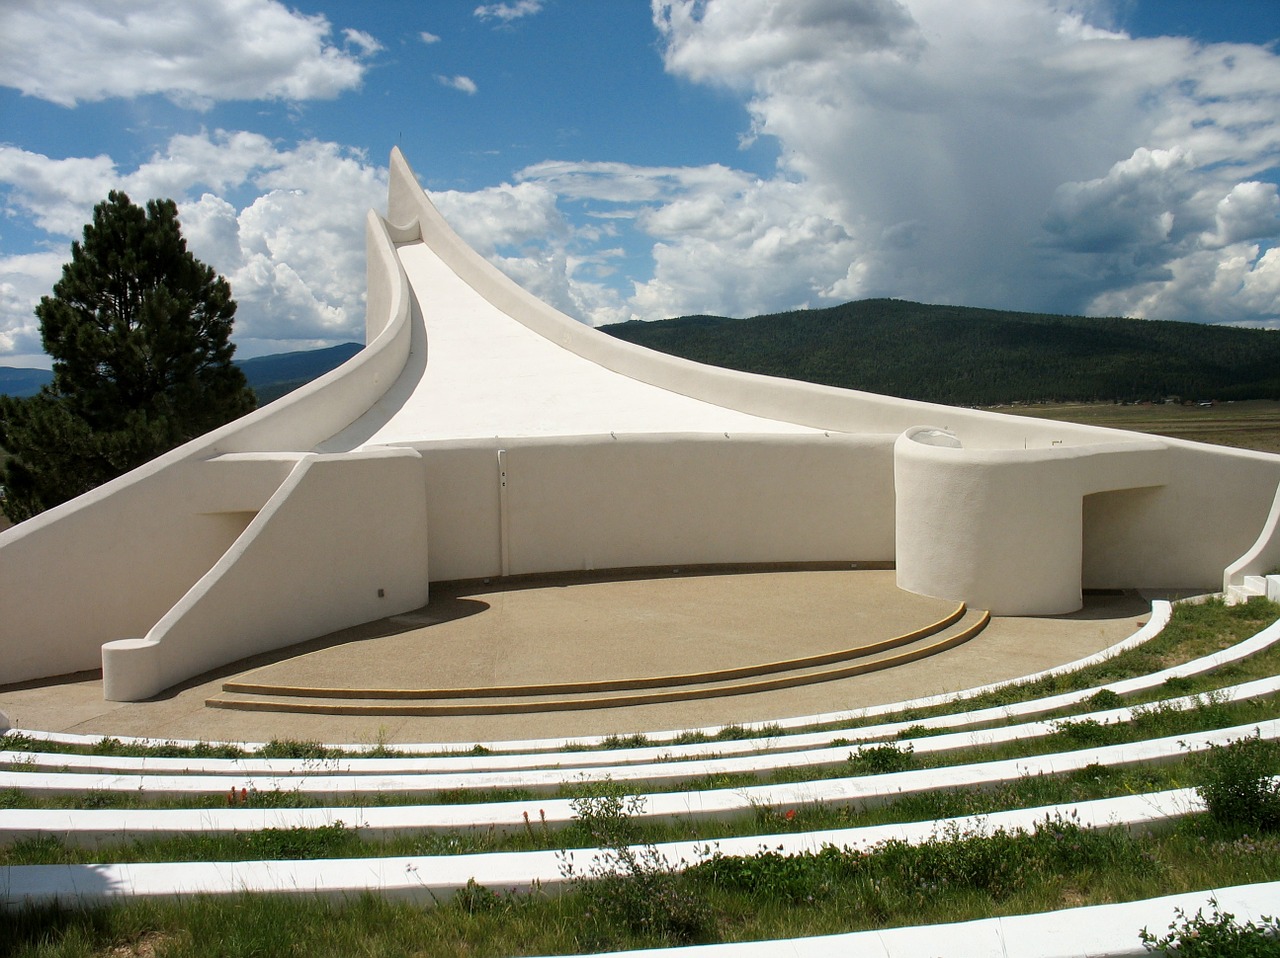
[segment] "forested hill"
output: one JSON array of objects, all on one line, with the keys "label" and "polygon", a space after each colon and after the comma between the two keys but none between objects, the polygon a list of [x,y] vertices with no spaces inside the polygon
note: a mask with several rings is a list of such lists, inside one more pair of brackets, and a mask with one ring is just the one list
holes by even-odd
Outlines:
[{"label": "forested hill", "polygon": [[[359,344],[349,343],[331,347],[270,355],[234,361],[244,372],[250,386],[254,389],[259,406],[267,404],[335,368],[356,354],[362,348]],[[52,378],[52,371],[45,369],[32,369],[0,366],[0,396],[5,394],[18,398],[34,397]]]},{"label": "forested hill", "polygon": [[901,397],[959,405],[986,405],[1023,401],[1141,401],[1178,397],[1184,400],[1280,398],[1280,332],[1175,322],[1033,314],[879,299],[743,319],[696,315],[651,322],[636,321],[601,327],[602,331],[625,340],[696,361],[742,370]]}]

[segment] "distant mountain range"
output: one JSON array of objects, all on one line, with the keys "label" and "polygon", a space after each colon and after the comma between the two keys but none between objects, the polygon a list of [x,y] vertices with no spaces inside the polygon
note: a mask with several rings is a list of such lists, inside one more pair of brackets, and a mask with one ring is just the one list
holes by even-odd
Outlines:
[{"label": "distant mountain range", "polygon": [[[921,304],[900,300],[878,299],[852,302],[840,306],[738,319],[703,315],[648,322],[637,321],[601,327],[602,333],[707,364],[895,396],[958,405],[990,405],[1028,401],[1103,401],[1280,399],[1280,332],[1191,323],[1052,315]],[[361,350],[357,343],[264,356],[238,362],[262,406],[334,368]],[[0,367],[0,394],[31,396],[52,376],[48,371]]]},{"label": "distant mountain range", "polygon": [[[360,351],[364,347],[353,342],[327,348],[275,354],[236,361],[256,394],[260,405],[265,405],[337,367]],[[42,386],[51,380],[53,374],[48,370],[7,367],[0,366],[0,393],[18,397],[28,397],[36,394]]]},{"label": "distant mountain range", "polygon": [[0,366],[0,394],[5,394],[16,397],[28,397],[37,393],[42,386],[51,380],[52,374],[50,370],[40,369]]},{"label": "distant mountain range", "polygon": [[1231,400],[1280,398],[1280,332],[1192,323],[1034,314],[876,299],[847,303],[841,306],[736,319],[714,316],[691,316],[652,322],[637,321],[601,327],[603,332],[634,343],[696,361],[741,370],[900,397],[956,405],[991,405],[1027,401]]},{"label": "distant mountain range", "polygon": [[257,396],[260,407],[280,397],[341,365],[361,350],[364,346],[354,343],[346,343],[337,346],[314,350],[267,355],[237,362]]}]

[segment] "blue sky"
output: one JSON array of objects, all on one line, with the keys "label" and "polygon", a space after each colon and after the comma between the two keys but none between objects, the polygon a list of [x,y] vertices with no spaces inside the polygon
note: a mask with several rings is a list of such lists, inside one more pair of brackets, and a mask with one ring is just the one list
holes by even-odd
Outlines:
[{"label": "blue sky", "polygon": [[988,307],[1280,326],[1280,3],[1268,0],[509,0],[495,3],[219,0],[176,5],[164,0],[5,0],[0,22],[0,365],[45,365],[32,306],[49,290],[92,208],[111,189],[176,199],[191,249],[230,279],[239,305],[236,337],[242,357],[359,339],[363,325],[363,211],[384,204],[388,150],[399,145],[446,217],[476,248],[541,297],[590,324],[698,313],[749,315],[879,296]]}]

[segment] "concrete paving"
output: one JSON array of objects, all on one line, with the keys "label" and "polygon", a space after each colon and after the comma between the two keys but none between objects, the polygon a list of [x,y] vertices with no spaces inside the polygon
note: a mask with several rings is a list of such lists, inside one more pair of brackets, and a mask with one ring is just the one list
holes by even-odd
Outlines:
[{"label": "concrete paving", "polygon": [[104,702],[100,675],[90,673],[0,689],[0,708],[17,728],[185,739],[255,741],[283,738],[362,744],[385,742],[469,742],[637,732],[734,724],[836,711],[855,713],[866,706],[1011,679],[1093,653],[1134,632],[1150,613],[1149,602],[1133,594],[1090,596],[1083,611],[1067,616],[997,619],[981,635],[958,648],[894,669],[818,685],[709,700],[547,714],[428,717],[295,715],[210,709],[203,704],[230,677],[271,674],[284,684],[308,684],[303,678],[410,685],[407,678],[431,678],[421,684],[528,682],[624,673],[653,674],[791,657],[861,644],[921,627],[944,616],[955,604],[898,591],[892,570],[813,570],[711,575],[673,574],[645,579],[562,577],[513,583],[438,588],[422,612],[368,624],[203,677],[145,703]]},{"label": "concrete paving", "polygon": [[779,661],[861,646],[939,621],[958,604],[883,588],[885,572],[805,571],[712,575],[670,574],[638,579],[564,576],[496,587],[482,583],[433,588],[430,604],[422,610],[387,620],[398,632],[362,643],[367,653],[358,673],[352,673],[350,657],[332,645],[245,673],[239,680],[267,685],[365,689],[468,688],[515,686],[544,682],[582,682],[703,672]]}]

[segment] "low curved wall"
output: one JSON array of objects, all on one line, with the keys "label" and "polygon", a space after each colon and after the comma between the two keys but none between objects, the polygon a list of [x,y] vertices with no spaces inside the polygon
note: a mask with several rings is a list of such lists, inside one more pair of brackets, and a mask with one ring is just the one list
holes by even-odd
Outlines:
[{"label": "low curved wall", "polygon": [[955,435],[919,426],[900,435],[894,447],[895,478],[898,500],[895,536],[899,585],[913,592],[963,601],[1002,615],[1039,615],[1069,613],[1082,607],[1081,576],[1083,557],[1083,496],[1107,490],[1159,486],[1168,480],[1168,461],[1164,444],[1149,439],[1092,447],[1064,447],[1049,450],[1003,451],[966,449]]},{"label": "low curved wall", "polygon": [[[430,574],[435,581],[517,574],[645,566],[812,561],[893,561],[894,509],[891,436],[832,436],[760,435],[729,438],[700,435],[612,435],[540,439],[505,439],[421,444],[431,536]],[[499,450],[506,473],[505,493],[501,485]]]}]

